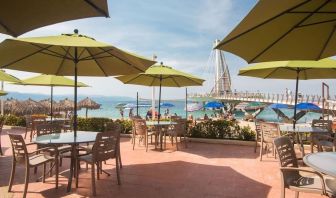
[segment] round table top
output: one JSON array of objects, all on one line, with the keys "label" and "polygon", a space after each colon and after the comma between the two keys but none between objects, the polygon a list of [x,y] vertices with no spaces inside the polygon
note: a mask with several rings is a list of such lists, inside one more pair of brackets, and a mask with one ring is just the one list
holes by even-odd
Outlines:
[{"label": "round table top", "polygon": [[281,131],[289,132],[300,133],[324,133],[328,132],[328,130],[323,128],[318,127],[304,126],[297,125],[295,129],[294,130],[293,125],[289,124],[285,124],[283,125],[279,125]]},{"label": "round table top", "polygon": [[46,135],[42,135],[33,139],[33,142],[39,144],[72,144],[83,143],[94,142],[98,133],[99,132],[83,131],[77,131],[77,135],[76,139],[74,136],[74,132],[58,133],[50,134]]},{"label": "round table top", "polygon": [[336,177],[336,165],[335,167],[336,161],[336,152],[321,152],[317,153],[314,153],[306,155],[303,159],[304,163],[312,168],[316,171],[326,174],[333,177]]},{"label": "round table top", "polygon": [[146,121],[146,125],[155,126],[160,126],[173,125],[177,124],[176,122],[168,121],[160,121],[159,123],[156,121]]}]

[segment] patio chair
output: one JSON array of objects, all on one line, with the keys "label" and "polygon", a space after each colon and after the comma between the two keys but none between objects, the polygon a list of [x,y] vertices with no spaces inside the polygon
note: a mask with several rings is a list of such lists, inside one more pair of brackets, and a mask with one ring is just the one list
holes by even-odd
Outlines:
[{"label": "patio chair", "polygon": [[[146,120],[142,119],[134,119],[132,120],[133,124],[132,137],[133,150],[134,150],[136,141],[136,138],[139,137],[139,145],[141,141],[144,140],[144,143],[146,147],[146,153],[148,150],[148,136],[151,136],[151,142],[152,140],[152,135],[155,135],[155,140],[157,139],[156,134],[155,132],[149,132],[146,124]],[[157,142],[156,140],[155,142]]]},{"label": "patio chair", "polygon": [[[97,167],[97,179],[99,179],[99,173],[102,168],[102,162],[111,159],[115,159],[116,161],[116,170],[118,185],[120,185],[119,164],[119,159],[120,131],[115,130],[113,131],[109,131],[97,134],[96,140],[92,148],[92,153],[90,154],[78,157],[78,159],[77,164],[81,161],[83,161],[91,165],[91,185],[92,195],[94,196],[96,195],[95,174],[95,164]],[[76,182],[76,186],[78,186],[78,172],[80,171],[77,171]]]},{"label": "patio chair", "polygon": [[255,142],[254,151],[256,154],[258,143],[261,142],[261,128],[260,123],[261,121],[256,119],[255,122],[255,133],[256,131]]},{"label": "patio chair", "polygon": [[[61,125],[57,123],[48,123],[44,124],[40,124],[36,126],[36,136],[38,137],[42,135],[54,134],[61,133],[62,129],[62,125]],[[70,153],[71,149],[71,146],[69,145],[51,145],[53,146],[48,145],[38,144],[37,147],[39,149],[46,147],[51,147],[50,149],[46,150],[50,155],[59,157],[59,165],[61,166],[62,164],[63,156],[59,154],[61,154],[69,151]],[[52,169],[54,165],[52,164],[50,164],[50,177],[52,174]]]},{"label": "patio chair", "polygon": [[171,143],[173,146],[174,139],[175,137],[176,147],[177,151],[178,149],[178,144],[177,137],[180,137],[180,142],[182,142],[182,137],[185,144],[186,149],[187,147],[187,139],[186,135],[187,131],[187,120],[185,119],[178,119],[174,121],[178,123],[176,125],[172,125],[170,129],[169,128],[165,134],[165,138],[164,142],[166,147],[166,133],[171,139]]},{"label": "patio chair", "polygon": [[25,117],[26,128],[25,129],[25,134],[24,138],[26,139],[26,137],[29,130],[32,134],[32,129],[33,131],[32,126],[32,120],[31,115],[27,115],[23,116]]},{"label": "patio chair", "polygon": [[260,161],[262,161],[262,157],[264,148],[265,145],[265,150],[267,155],[271,148],[272,152],[276,160],[276,154],[274,148],[274,144],[273,142],[275,138],[280,137],[280,132],[279,125],[276,123],[274,123],[260,122],[261,134],[261,140],[260,157]]},{"label": "patio chair", "polygon": [[[277,152],[279,156],[281,177],[281,198],[285,198],[285,188],[295,191],[296,197],[298,197],[300,192],[321,194],[322,195],[332,194],[332,191],[330,189],[326,189],[325,181],[322,174],[315,171],[305,169],[301,168],[298,168],[298,161],[295,154],[294,147],[289,137],[284,136],[275,139],[274,144]],[[303,172],[308,173],[309,176],[302,175]]]},{"label": "patio chair", "polygon": [[314,151],[314,147],[316,146],[318,151],[320,152],[324,150],[335,150],[334,145],[334,134],[332,131],[332,124],[333,124],[331,120],[313,120],[312,123],[312,127],[317,127],[322,128],[327,130],[329,132],[323,133],[312,133],[311,136],[311,153],[315,152]]},{"label": "patio chair", "polygon": [[171,121],[175,121],[179,119],[183,119],[182,118],[181,116],[170,116]]},{"label": "patio chair", "polygon": [[[9,136],[12,148],[13,157],[12,164],[12,169],[10,177],[9,184],[8,192],[10,192],[12,188],[13,183],[16,169],[16,165],[25,165],[26,169],[25,174],[25,181],[23,197],[25,198],[27,193],[27,190],[29,182],[29,178],[30,168],[35,167],[42,165],[43,165],[43,175],[42,182],[45,182],[45,175],[46,163],[53,162],[58,163],[57,161],[57,157],[52,157],[54,156],[47,155],[44,153],[39,153],[52,148],[48,147],[47,147],[30,152],[27,151],[27,145],[31,145],[35,143],[30,143],[26,144],[24,141],[23,137],[20,135],[12,134],[8,134]],[[56,188],[58,188],[58,168],[56,165]]]},{"label": "patio chair", "polygon": [[67,120],[68,119],[64,120],[62,127],[62,129],[65,131],[63,132],[68,132],[71,131],[69,132],[73,131],[73,119],[69,119]]},{"label": "patio chair", "polygon": [[36,127],[41,124],[45,124],[47,123],[46,121],[46,117],[38,116],[33,116],[31,117],[32,121],[32,128],[30,136],[30,141],[32,141],[32,139],[36,134]]}]

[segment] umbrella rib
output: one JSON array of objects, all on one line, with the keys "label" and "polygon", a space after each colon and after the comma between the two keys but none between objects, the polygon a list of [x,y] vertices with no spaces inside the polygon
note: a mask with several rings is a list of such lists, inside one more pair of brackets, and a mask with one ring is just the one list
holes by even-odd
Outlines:
[{"label": "umbrella rib", "polygon": [[123,62],[124,62],[129,65],[132,66],[139,71],[144,72],[144,70],[143,69],[139,69],[137,66],[130,63],[125,60],[124,60],[119,57],[114,55],[108,51],[107,51],[104,49],[100,47],[99,49],[100,49],[111,55],[111,56],[116,58],[122,61]]},{"label": "umbrella rib", "polygon": [[[52,56],[59,57],[59,58],[64,56],[61,54],[48,49],[44,49],[44,50],[48,51],[46,52],[41,51],[42,54],[44,54]],[[41,49],[42,49],[42,47],[36,44],[32,43],[29,43],[32,45]],[[53,54],[46,53],[49,52]],[[68,58],[67,56],[66,58]]]},{"label": "umbrella rib", "polygon": [[[153,78],[152,83],[151,81],[150,86],[153,86],[155,79],[157,79],[156,76],[152,76]],[[150,74],[150,76],[151,76],[151,75]]]},{"label": "umbrella rib", "polygon": [[[60,47],[62,48],[64,52],[68,53],[68,52],[70,48],[69,46],[68,49],[64,49],[66,48],[63,46]],[[68,54],[73,61],[74,57],[69,53],[70,54]]]},{"label": "umbrella rib", "polygon": [[319,10],[325,6],[330,0],[326,1],[324,3],[314,10],[315,11],[311,13],[306,16],[291,28],[287,31],[281,36],[272,43],[258,54],[258,55],[251,59],[249,62],[252,62],[263,54],[269,49],[272,47],[282,39],[285,37],[292,31],[305,21],[314,14],[314,12],[318,11]]},{"label": "umbrella rib", "polygon": [[85,2],[95,9],[97,11],[102,14],[106,17],[109,17],[109,14],[107,13],[102,9],[95,4],[89,0],[85,0]]},{"label": "umbrella rib", "polygon": [[303,24],[302,26],[302,24],[297,27],[298,28],[310,26],[321,24],[325,23],[334,22],[336,21],[336,19],[332,19],[330,20],[326,20],[313,23]]},{"label": "umbrella rib", "polygon": [[132,81],[138,78],[139,76],[140,75],[136,75],[135,77],[128,80],[123,83],[126,84],[127,84]]},{"label": "umbrella rib", "polygon": [[39,53],[44,50],[48,48],[52,47],[52,45],[49,45],[44,48],[38,50],[34,52],[20,58],[16,60],[2,66],[0,66],[0,68],[6,68],[11,65],[23,60],[38,53]]},{"label": "umbrella rib", "polygon": [[68,54],[71,47],[67,47],[69,48],[65,51],[66,53],[61,62],[58,68],[57,69],[56,74],[60,74],[59,73],[62,67],[65,60],[65,56]]},{"label": "umbrella rib", "polygon": [[[104,74],[105,76],[109,76],[108,75],[101,66],[99,62],[95,59],[93,59],[96,63],[100,69]],[[92,56],[91,53],[88,48],[85,48],[90,55]]]},{"label": "umbrella rib", "polygon": [[336,26],[334,26],[327,39],[323,46],[323,47],[317,59],[320,59],[326,48],[328,44],[334,33],[336,29]]},{"label": "umbrella rib", "polygon": [[170,78],[175,82],[178,87],[183,87],[174,79],[176,78],[172,77]]},{"label": "umbrella rib", "polygon": [[0,26],[5,27],[3,28],[7,30],[6,31],[15,37],[16,37],[19,35],[17,34],[6,25],[5,25],[3,21],[0,21]]},{"label": "umbrella rib", "polygon": [[309,0],[305,0],[307,1],[302,2],[295,6],[288,9],[265,21],[245,31],[230,39],[224,42],[217,45],[216,48],[218,48],[223,45],[228,43],[240,37],[241,36],[245,35],[245,34],[250,32],[259,27],[266,24],[279,17],[280,16],[281,16],[307,3],[311,1]]},{"label": "umbrella rib", "polygon": [[[110,50],[102,51],[93,55],[90,55],[79,59],[79,61],[86,60],[90,60],[96,58],[101,58],[99,57],[95,57],[95,56],[106,53],[106,51],[114,50],[112,49],[108,49]],[[106,57],[111,57],[109,56],[103,56]]]},{"label": "umbrella rib", "polygon": [[279,67],[277,68],[274,69],[276,70],[272,70],[269,74],[262,78],[264,78],[264,79],[268,78],[268,77],[279,69],[281,68]]},{"label": "umbrella rib", "polygon": [[80,52],[78,56],[78,60],[80,60],[80,58],[84,52],[85,50],[85,48],[83,48],[81,52]]}]

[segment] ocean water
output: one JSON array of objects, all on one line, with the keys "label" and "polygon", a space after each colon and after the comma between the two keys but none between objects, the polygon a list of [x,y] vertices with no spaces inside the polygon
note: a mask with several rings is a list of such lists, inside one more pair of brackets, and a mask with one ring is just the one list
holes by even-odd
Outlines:
[{"label": "ocean water", "polygon": [[[101,109],[95,110],[89,110],[88,117],[106,117],[110,118],[115,119],[121,118],[120,111],[116,106],[120,103],[131,103],[136,104],[135,100],[120,101],[120,100],[111,101],[103,100],[101,101],[97,100],[97,102],[101,104]],[[174,107],[169,108],[170,115],[175,113],[180,116],[185,117],[185,101],[163,101],[168,102],[174,104]],[[278,118],[276,113],[271,109],[266,108],[256,117],[268,121],[283,121]],[[308,112],[305,116],[301,118],[298,122],[299,123],[309,122],[314,119],[318,119],[322,114],[312,112]],[[215,112],[211,110],[199,110],[201,111],[188,112],[188,114],[192,114],[194,118],[203,118],[205,113],[210,117]],[[144,117],[149,109],[149,107],[139,107],[139,115]],[[293,109],[281,109],[288,117],[293,117]],[[242,119],[244,116],[244,112],[236,111],[235,114],[236,119]],[[83,110],[78,111],[79,116],[85,116],[85,109],[81,109]],[[124,117],[128,119],[129,110],[125,109],[124,112]],[[164,114],[164,111],[168,108],[161,108],[161,114]],[[136,114],[136,108],[134,108],[133,113]],[[145,102],[140,102],[141,105]],[[149,102],[145,103],[149,105]]]}]

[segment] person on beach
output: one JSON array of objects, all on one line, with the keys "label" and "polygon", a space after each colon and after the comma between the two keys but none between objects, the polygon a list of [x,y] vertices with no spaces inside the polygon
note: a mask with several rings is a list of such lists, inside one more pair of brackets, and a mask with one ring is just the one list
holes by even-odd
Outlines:
[{"label": "person on beach", "polygon": [[129,114],[129,118],[132,118],[133,116],[133,108],[130,108]]},{"label": "person on beach", "polygon": [[146,114],[146,120],[147,120],[151,119],[152,115],[152,113],[151,109],[149,109]]},{"label": "person on beach", "polygon": [[122,108],[120,108],[120,113],[122,120],[124,117],[124,112]]},{"label": "person on beach", "polygon": [[209,118],[207,114],[205,114],[203,119],[205,120],[209,120]]}]

